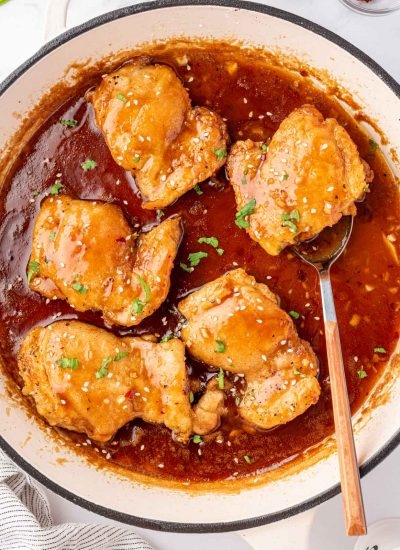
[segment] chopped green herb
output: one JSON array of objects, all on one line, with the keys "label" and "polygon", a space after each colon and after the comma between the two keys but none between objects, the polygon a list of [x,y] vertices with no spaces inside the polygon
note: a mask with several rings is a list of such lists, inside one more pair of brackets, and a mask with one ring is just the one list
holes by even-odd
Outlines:
[{"label": "chopped green herb", "polygon": [[137,163],[138,162],[139,162],[141,158],[140,155],[137,154],[133,159],[133,162]]},{"label": "chopped green herb", "polygon": [[146,281],[145,282],[141,276],[137,276],[137,278],[145,293],[145,301],[146,303],[149,302],[151,294],[150,288]]},{"label": "chopped green herb", "polygon": [[128,101],[126,97],[123,94],[119,93],[116,95],[117,99],[118,99],[124,103],[126,103]]},{"label": "chopped green herb", "polygon": [[165,335],[165,336],[161,338],[160,342],[163,343],[165,343],[169,341],[174,338],[174,334],[171,332],[170,332]]},{"label": "chopped green herb", "polygon": [[298,209],[294,210],[289,213],[283,213],[281,214],[282,226],[288,226],[290,230],[295,234],[298,230],[297,225],[293,222],[299,222],[300,220],[300,215]]},{"label": "chopped green herb", "polygon": [[301,373],[298,369],[294,369],[293,371],[295,375],[300,375]]},{"label": "chopped green herb", "polygon": [[246,228],[250,226],[249,222],[244,218],[254,213],[255,208],[256,204],[256,200],[253,198],[244,206],[236,213],[236,217],[235,222],[237,226],[241,228]]},{"label": "chopped green herb", "polygon": [[84,285],[76,281],[74,281],[71,286],[72,286],[73,289],[81,294],[86,294],[88,291],[88,289],[84,287]]},{"label": "chopped green herb", "polygon": [[49,236],[50,241],[53,242],[55,241],[55,231],[50,231]]},{"label": "chopped green herb", "polygon": [[39,193],[38,191],[34,191],[33,194],[34,197],[36,197],[40,194]]},{"label": "chopped green herb", "polygon": [[91,159],[88,159],[80,165],[84,171],[87,171],[93,169],[97,166],[97,162]]},{"label": "chopped green herb", "polygon": [[194,268],[192,267],[190,267],[186,264],[182,262],[180,262],[180,267],[186,272],[190,273],[194,271]]},{"label": "chopped green herb", "polygon": [[194,394],[191,390],[189,393],[189,401],[191,405],[194,401]]},{"label": "chopped green herb", "polygon": [[115,356],[113,360],[116,362],[121,360],[121,359],[125,357],[130,353],[125,351],[124,352],[120,352],[116,355]]},{"label": "chopped green herb", "polygon": [[219,256],[220,254],[220,256],[224,254],[224,249],[220,248],[216,248],[218,249],[216,251]]},{"label": "chopped green herb", "polygon": [[136,315],[140,315],[143,311],[143,309],[145,305],[146,304],[139,299],[140,298],[135,298],[132,303],[131,305],[130,312]]},{"label": "chopped green herb", "polygon": [[192,267],[199,265],[201,259],[208,257],[208,253],[200,251],[201,252],[191,253],[188,255],[188,259]]},{"label": "chopped green herb", "polygon": [[359,370],[358,372],[357,370],[358,377],[362,379],[363,378],[367,377],[367,374],[365,370]]},{"label": "chopped green herb", "polygon": [[195,191],[199,196],[203,194],[203,192],[198,184],[196,184],[194,188]]},{"label": "chopped green herb", "polygon": [[370,191],[370,187],[368,183],[364,186],[363,190],[364,192],[368,192]]},{"label": "chopped green herb", "polygon": [[227,152],[226,149],[222,148],[218,149],[214,148],[213,151],[214,153],[217,157],[219,161],[221,161],[227,156]]},{"label": "chopped green herb", "polygon": [[217,343],[218,347],[216,350],[213,350],[217,353],[223,353],[225,350],[225,346],[224,342],[218,339],[216,339],[215,342]]},{"label": "chopped green herb", "polygon": [[247,455],[243,455],[245,456],[243,457],[246,463],[250,464],[252,463],[252,459]]},{"label": "chopped green herb", "polygon": [[264,153],[268,151],[268,147],[264,142],[261,146],[261,148]]},{"label": "chopped green herb", "polygon": [[164,215],[165,215],[163,210],[158,209],[156,212],[156,216],[159,221]]},{"label": "chopped green herb", "polygon": [[40,266],[39,262],[34,261],[28,263],[28,268],[27,277],[28,285],[29,285],[32,278],[34,276],[39,273],[39,270]]},{"label": "chopped green herb", "polygon": [[220,368],[218,376],[217,375],[218,385],[219,389],[224,389],[224,371]]},{"label": "chopped green herb", "polygon": [[96,373],[96,379],[99,379],[104,377],[108,375],[109,372],[107,367],[108,367],[112,360],[111,356],[109,356],[105,359],[104,359],[99,370]]},{"label": "chopped green herb", "polygon": [[76,120],[72,119],[61,119],[60,122],[61,125],[71,127],[75,127],[79,124],[78,123]]},{"label": "chopped green herb", "polygon": [[245,175],[242,177],[241,184],[243,185],[247,185],[247,179]]},{"label": "chopped green herb", "polygon": [[385,348],[381,347],[375,347],[374,350],[375,353],[385,354],[386,352]]},{"label": "chopped green herb", "polygon": [[369,145],[373,153],[375,153],[378,147],[378,143],[374,140],[373,139],[369,139]]},{"label": "chopped green herb", "polygon": [[50,189],[50,194],[54,195],[58,195],[61,188],[63,187],[61,182],[60,180],[56,180],[52,187]]},{"label": "chopped green herb", "polygon": [[197,444],[199,444],[203,441],[200,435],[196,434],[193,437],[193,442]]},{"label": "chopped green herb", "polygon": [[241,397],[237,396],[235,399],[235,402],[236,406],[239,406],[241,402]]},{"label": "chopped green herb", "polygon": [[79,363],[77,358],[70,358],[62,356],[61,357],[60,359],[56,361],[57,366],[61,368],[70,368],[71,370],[75,370],[79,367]]},{"label": "chopped green herb", "polygon": [[5,4],[10,0],[0,0],[0,6]]},{"label": "chopped green herb", "polygon": [[298,319],[300,316],[301,315],[297,312],[293,310],[291,310],[290,312],[289,310],[289,315],[294,319]]},{"label": "chopped green herb", "polygon": [[282,177],[283,180],[287,180],[289,176],[287,173],[284,173]]},{"label": "chopped green herb", "polygon": [[202,237],[198,239],[198,243],[203,244],[208,244],[215,248],[217,248],[219,244],[218,239],[215,237]]}]

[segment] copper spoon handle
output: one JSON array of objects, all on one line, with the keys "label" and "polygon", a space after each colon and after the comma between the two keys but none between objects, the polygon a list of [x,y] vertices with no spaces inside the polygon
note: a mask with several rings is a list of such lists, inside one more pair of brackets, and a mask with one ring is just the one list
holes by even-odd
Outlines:
[{"label": "copper spoon handle", "polygon": [[349,403],[338,328],[329,271],[320,271],[320,283],[324,315],[326,342],[335,428],[338,453],[345,524],[347,535],[364,535],[367,531],[356,452],[354,442]]}]

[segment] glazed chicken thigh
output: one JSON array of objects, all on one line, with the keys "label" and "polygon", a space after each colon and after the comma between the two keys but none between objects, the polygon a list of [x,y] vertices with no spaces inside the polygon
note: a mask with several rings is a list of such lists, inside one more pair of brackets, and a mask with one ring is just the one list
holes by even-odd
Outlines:
[{"label": "glazed chicken thigh", "polygon": [[312,105],[305,105],[291,113],[282,123],[268,146],[248,140],[238,142],[232,147],[227,164],[228,175],[235,192],[240,226],[246,228],[251,238],[258,242],[270,255],[277,255],[283,248],[296,242],[311,239],[325,227],[334,225],[344,214],[356,215],[355,201],[361,198],[365,191],[367,183],[373,179],[373,174],[366,163],[361,160],[356,146],[344,128],[334,118],[324,119],[320,112]]},{"label": "glazed chicken thigh", "polygon": [[192,430],[192,414],[189,401],[184,346],[180,340],[174,339],[165,343],[154,343],[139,337],[120,338],[102,329],[76,321],[60,321],[46,327],[36,327],[25,337],[18,355],[18,365],[24,384],[23,393],[33,398],[38,411],[50,425],[85,433],[95,440],[103,442],[110,440],[120,427],[137,417],[148,422],[163,424],[171,430],[178,441],[187,443]]},{"label": "glazed chicken thigh", "polygon": [[170,275],[181,236],[180,219],[176,218],[167,219],[149,232],[136,239],[118,206],[99,202],[76,200],[64,195],[54,198],[48,198],[44,201],[34,227],[31,258],[28,267],[28,281],[31,289],[40,293],[50,299],[63,298],[78,311],[95,310],[102,311],[104,319],[110,323],[128,326],[136,325],[156,310],[166,298],[170,287]]},{"label": "glazed chicken thigh", "polygon": [[124,168],[133,172],[138,186],[145,198],[142,208],[151,209],[162,208],[170,204],[186,192],[215,173],[225,163],[227,136],[226,126],[219,115],[204,107],[192,108],[189,96],[175,72],[169,66],[157,64],[147,64],[145,59],[141,59],[105,76],[99,86],[89,96],[95,111],[97,123],[103,133],[108,146],[115,161]]},{"label": "glazed chicken thigh", "polygon": [[214,367],[245,376],[247,384],[246,392],[239,406],[239,414],[246,420],[262,428],[267,429],[286,423],[301,414],[319,399],[320,387],[316,377],[318,370],[318,361],[310,345],[299,338],[291,318],[280,308],[276,297],[265,284],[258,283],[242,269],[237,269],[203,286],[179,303],[179,309],[189,322],[182,330],[181,336],[192,356]]}]

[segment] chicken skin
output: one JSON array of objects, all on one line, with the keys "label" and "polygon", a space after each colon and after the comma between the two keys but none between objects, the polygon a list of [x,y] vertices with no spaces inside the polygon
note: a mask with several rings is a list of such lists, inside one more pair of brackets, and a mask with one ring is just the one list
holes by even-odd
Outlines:
[{"label": "chicken skin", "polygon": [[166,207],[197,184],[212,176],[225,162],[227,140],[228,136],[225,124],[219,115],[204,107],[192,108],[189,96],[175,72],[168,66],[159,64],[151,65],[142,59],[124,66],[112,73],[105,76],[99,86],[88,96],[94,107],[97,123],[104,135],[107,144],[115,161],[124,168],[133,172],[138,186],[145,198],[142,208],[153,209]]},{"label": "chicken skin", "polygon": [[102,442],[110,440],[119,428],[135,418],[141,418],[147,422],[163,424],[173,432],[177,441],[187,442],[192,431],[192,414],[189,401],[184,344],[177,338],[165,343],[154,343],[139,337],[120,338],[100,328],[76,321],[60,321],[46,327],[36,327],[25,337],[18,355],[18,365],[24,383],[23,394],[33,397],[38,411],[50,425],[84,433],[95,440]]},{"label": "chicken skin", "polygon": [[170,288],[170,276],[182,232],[179,218],[168,219],[136,240],[119,207],[111,204],[73,199],[65,195],[48,198],[44,201],[34,227],[31,259],[28,265],[28,280],[30,288],[50,299],[64,299],[78,311],[94,310],[102,311],[104,319],[110,323],[127,326],[137,325],[146,317],[152,314],[164,301]]},{"label": "chicken skin", "polygon": [[282,123],[268,146],[248,140],[238,142],[232,147],[227,164],[228,175],[235,192],[238,211],[237,222],[240,227],[246,228],[251,238],[258,242],[270,255],[277,255],[285,246],[313,238],[326,227],[334,225],[344,215],[356,215],[356,208],[354,202],[362,197],[368,182],[373,179],[373,173],[361,159],[356,146],[344,128],[334,119],[324,119],[320,112],[312,105],[305,105],[291,113]]},{"label": "chicken skin", "polygon": [[182,330],[181,336],[192,356],[208,364],[233,373],[245,375],[247,385],[246,392],[239,406],[239,413],[243,419],[265,430],[286,423],[298,416],[319,400],[320,388],[317,378],[318,362],[310,344],[299,338],[291,318],[279,306],[277,298],[266,285],[258,283],[242,269],[237,269],[209,283],[180,302],[178,308],[189,322]]}]

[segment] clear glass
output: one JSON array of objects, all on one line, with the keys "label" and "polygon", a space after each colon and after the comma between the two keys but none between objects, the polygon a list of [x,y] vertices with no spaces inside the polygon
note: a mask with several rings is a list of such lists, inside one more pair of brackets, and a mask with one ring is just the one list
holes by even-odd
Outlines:
[{"label": "clear glass", "polygon": [[371,0],[368,2],[360,0],[340,0],[343,4],[353,10],[366,15],[385,15],[400,9],[400,0]]}]

